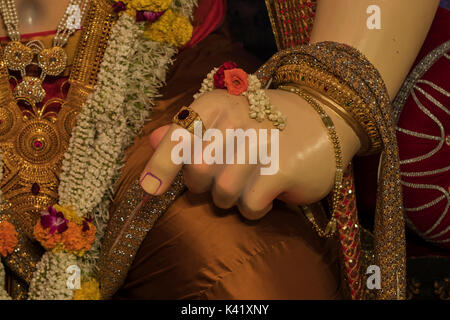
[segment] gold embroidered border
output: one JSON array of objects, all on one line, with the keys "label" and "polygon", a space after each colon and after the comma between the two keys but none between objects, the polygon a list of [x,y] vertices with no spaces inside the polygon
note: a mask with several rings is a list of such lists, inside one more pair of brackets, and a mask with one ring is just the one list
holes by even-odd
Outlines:
[{"label": "gold embroidered border", "polygon": [[309,38],[313,23],[316,6],[316,0],[266,0],[266,6],[277,46],[279,50],[285,49],[294,46],[304,44],[309,42]]},{"label": "gold embroidered border", "polygon": [[[160,196],[151,196],[145,193],[137,179],[127,191],[123,199],[115,212],[111,215],[104,238],[98,266],[99,271],[98,275],[100,282],[100,286],[102,299],[109,299],[121,286],[140,246],[147,234],[152,228],[159,217],[165,213],[169,207],[185,189],[181,172],[174,181],[168,191]],[[144,198],[146,202],[142,204]]]}]

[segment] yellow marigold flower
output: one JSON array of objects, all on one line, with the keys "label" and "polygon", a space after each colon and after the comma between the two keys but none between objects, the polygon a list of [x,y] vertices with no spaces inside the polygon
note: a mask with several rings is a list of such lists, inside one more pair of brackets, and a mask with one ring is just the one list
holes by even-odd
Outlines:
[{"label": "yellow marigold flower", "polygon": [[188,19],[176,13],[169,9],[156,21],[148,26],[146,30],[144,31],[144,35],[151,40],[158,42],[170,43],[177,47],[181,47],[185,44],[191,39],[192,35],[193,28]]},{"label": "yellow marigold flower", "polygon": [[86,281],[82,281],[80,290],[74,290],[73,300],[101,300],[101,297],[98,280],[92,278]]},{"label": "yellow marigold flower", "polygon": [[83,222],[83,217],[80,217],[75,210],[70,207],[66,207],[56,204],[52,206],[58,211],[62,212],[64,216],[67,220],[71,221],[77,224],[82,224]]},{"label": "yellow marigold flower", "polygon": [[173,0],[128,0],[129,6],[138,11],[148,11],[159,12],[167,10],[171,4]]},{"label": "yellow marigold flower", "polygon": [[124,12],[125,12],[130,16],[134,18],[136,17],[136,10],[132,8],[127,8],[127,10],[119,13],[119,15],[123,13]]},{"label": "yellow marigold flower", "polygon": [[16,246],[18,242],[17,235],[17,233],[14,226],[9,222],[5,221],[0,221],[0,256],[6,257],[6,255],[11,254]]}]

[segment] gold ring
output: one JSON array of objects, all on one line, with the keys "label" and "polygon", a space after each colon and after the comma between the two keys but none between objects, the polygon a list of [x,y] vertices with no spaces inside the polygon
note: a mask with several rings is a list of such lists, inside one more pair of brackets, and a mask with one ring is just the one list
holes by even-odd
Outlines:
[{"label": "gold ring", "polygon": [[198,122],[202,123],[201,124],[201,130],[202,128],[201,134],[202,136],[205,131],[206,130],[203,122],[199,114],[189,107],[183,106],[173,118],[173,122],[188,130],[190,132],[195,135],[195,124]]}]

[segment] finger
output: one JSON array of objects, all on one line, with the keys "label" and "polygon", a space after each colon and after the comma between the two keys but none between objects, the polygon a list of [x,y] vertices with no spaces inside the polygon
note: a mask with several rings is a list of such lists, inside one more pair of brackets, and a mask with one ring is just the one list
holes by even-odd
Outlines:
[{"label": "finger", "polygon": [[[181,146],[192,146],[192,134],[185,129],[175,124],[172,124],[159,144],[150,160],[148,162],[140,177],[140,183],[143,189],[148,193],[154,195],[160,195],[167,190],[178,173],[181,169],[183,164],[182,160],[179,156],[179,150]],[[177,139],[174,141],[171,139]]]},{"label": "finger", "polygon": [[[223,136],[226,129],[232,128],[232,123],[221,118],[221,121],[216,121],[216,128],[209,128],[203,137],[202,150],[202,159],[201,163],[197,163],[185,164],[183,168],[184,179],[185,183],[189,190],[195,193],[202,193],[210,190],[213,186],[213,182],[217,176],[227,165],[223,164],[225,161],[223,151],[225,141],[223,139],[216,141],[217,136],[211,134],[214,130],[219,136]],[[214,148],[214,152],[212,152],[210,148]],[[211,152],[215,154],[212,156]]]},{"label": "finger", "polygon": [[228,209],[235,205],[238,201],[246,185],[251,179],[253,175],[257,174],[259,166],[247,164],[243,165],[236,164],[226,166],[222,169],[214,181],[214,184],[212,190],[212,197],[216,206],[223,209]]},{"label": "finger", "polygon": [[254,211],[253,209],[249,209],[246,205],[241,202],[237,202],[237,206],[240,212],[246,219],[251,220],[257,220],[263,218],[267,213],[271,211],[273,206],[273,202],[271,202],[264,208],[258,211]]},{"label": "finger", "polygon": [[149,138],[151,146],[154,149],[156,149],[163,138],[166,134],[170,127],[170,125],[166,125],[156,129],[150,134]]},{"label": "finger", "polygon": [[183,168],[184,183],[189,190],[194,193],[203,193],[211,189],[214,179],[215,174],[217,170],[217,166],[209,165],[204,163],[200,164],[195,164],[185,165]]},{"label": "finger", "polygon": [[247,186],[244,191],[239,201],[239,208],[244,217],[251,220],[262,218],[265,214],[271,210],[273,201],[278,195],[282,193],[285,188],[281,178],[279,175],[270,175],[272,176],[256,174]]}]

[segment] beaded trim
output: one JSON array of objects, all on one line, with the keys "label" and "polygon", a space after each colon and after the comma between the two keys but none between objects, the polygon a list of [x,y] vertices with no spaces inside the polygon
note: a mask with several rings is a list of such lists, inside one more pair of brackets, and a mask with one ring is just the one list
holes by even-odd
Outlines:
[{"label": "beaded trim", "polygon": [[316,6],[316,0],[266,0],[266,5],[268,12],[278,50],[280,50],[298,45],[304,44],[309,42],[309,34],[312,28]]},{"label": "beaded trim", "polygon": [[[447,142],[445,134],[445,129],[440,120],[421,103],[414,91],[420,92],[427,99],[446,113],[450,115],[449,109],[420,87],[417,84],[424,84],[429,86],[443,95],[450,96],[450,93],[433,83],[427,80],[420,79],[440,58],[444,57],[450,60],[450,56],[446,54],[450,49],[450,40],[440,45],[423,58],[414,68],[408,76],[393,103],[394,114],[396,122],[398,122],[407,98],[411,96],[419,109],[436,124],[440,132],[440,136],[433,136],[397,127],[397,131],[419,138],[438,141],[438,145],[429,152],[417,157],[402,160],[400,164],[408,164],[422,161],[435,155]],[[429,242],[440,243],[450,242],[450,239],[444,240],[435,240],[450,230],[450,226],[436,234],[430,235],[447,215],[450,208],[450,193],[444,188],[438,185],[426,184],[421,184],[402,181],[402,185],[409,188],[435,190],[443,194],[429,202],[419,206],[411,208],[405,208],[405,212],[417,212],[431,207],[444,200],[448,201],[442,213],[433,225],[424,232],[419,231],[413,224],[411,220],[406,215],[406,220],[409,227],[420,236]],[[439,174],[450,170],[450,165],[442,168],[432,170],[416,172],[401,172],[401,177],[421,177]]]},{"label": "beaded trim", "polygon": [[402,88],[399,91],[392,104],[394,119],[398,122],[401,113],[404,105],[414,85],[437,60],[444,55],[444,56],[448,56],[445,53],[450,50],[450,40],[445,42],[436,48],[432,51],[416,65],[403,84]]},{"label": "beaded trim", "polygon": [[181,194],[185,189],[181,172],[176,178],[169,189],[162,196],[152,196],[147,194],[140,185],[137,179],[127,191],[124,198],[115,212],[111,215],[105,235],[98,266],[101,293],[102,299],[109,299],[119,289],[126,277],[128,271],[142,242],[160,216],[166,212],[169,207]]}]

